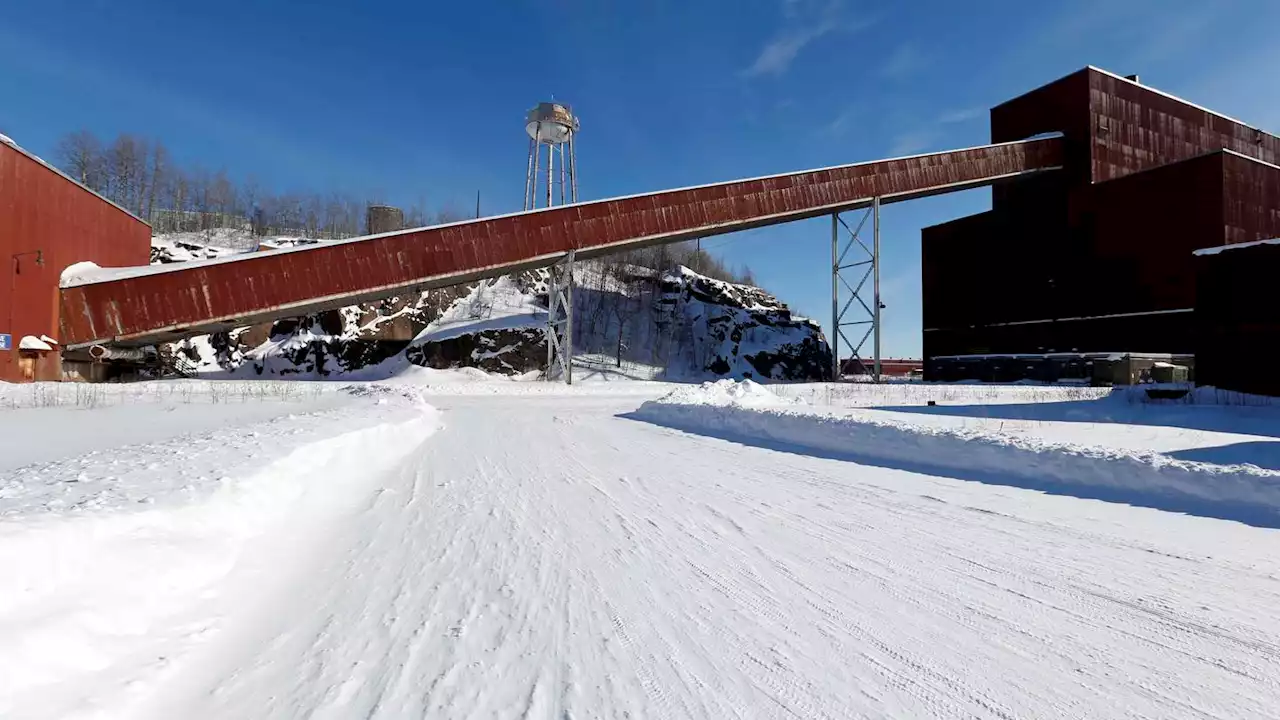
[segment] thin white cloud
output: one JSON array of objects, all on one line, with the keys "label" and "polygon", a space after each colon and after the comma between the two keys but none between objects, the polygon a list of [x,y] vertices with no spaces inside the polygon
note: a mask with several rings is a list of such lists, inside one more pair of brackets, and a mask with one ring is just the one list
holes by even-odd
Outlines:
[{"label": "thin white cloud", "polygon": [[853,32],[869,25],[869,21],[847,21],[840,18],[844,0],[831,0],[820,6],[800,0],[782,0],[781,12],[784,20],[783,27],[766,42],[752,63],[741,72],[744,77],[779,76],[785,74],[796,57],[811,43],[834,31]]},{"label": "thin white cloud", "polygon": [[983,108],[974,107],[948,111],[939,116],[937,122],[944,125],[949,124],[958,124],[967,122],[979,118],[984,112]]},{"label": "thin white cloud", "polygon": [[756,59],[743,73],[747,77],[766,75],[780,76],[785,73],[794,59],[806,45],[835,29],[835,22],[824,21],[819,24],[790,30],[777,35],[764,46]]},{"label": "thin white cloud", "polygon": [[896,48],[891,54],[881,69],[881,74],[892,79],[900,79],[922,70],[927,64],[926,59],[912,43],[904,43]]},{"label": "thin white cloud", "polygon": [[902,156],[916,154],[928,149],[937,138],[937,133],[933,130],[927,129],[901,133],[894,138],[889,151],[890,156]]},{"label": "thin white cloud", "polygon": [[861,109],[859,106],[851,105],[845,108],[834,118],[820,129],[820,134],[826,136],[837,137],[842,135],[849,130],[857,116],[861,114]]}]

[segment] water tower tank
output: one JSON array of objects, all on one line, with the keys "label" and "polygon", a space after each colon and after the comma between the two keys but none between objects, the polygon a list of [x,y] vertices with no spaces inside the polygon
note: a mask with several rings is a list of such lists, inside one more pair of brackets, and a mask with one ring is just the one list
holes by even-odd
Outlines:
[{"label": "water tower tank", "polygon": [[404,229],[404,218],[403,213],[399,208],[385,205],[368,205],[366,214],[367,233],[372,234],[378,234],[397,231]]},{"label": "water tower tank", "polygon": [[526,120],[526,131],[532,140],[548,144],[565,144],[579,128],[579,121],[566,106],[557,103],[543,102],[529,111]]}]

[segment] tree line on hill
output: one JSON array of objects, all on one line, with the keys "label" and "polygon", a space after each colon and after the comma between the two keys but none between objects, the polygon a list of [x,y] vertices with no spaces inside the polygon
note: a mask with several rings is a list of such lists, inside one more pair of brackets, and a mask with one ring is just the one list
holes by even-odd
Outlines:
[{"label": "tree line on hill", "polygon": [[[223,170],[212,171],[199,166],[178,165],[162,142],[124,133],[107,143],[86,129],[64,135],[55,148],[54,162],[67,175],[153,225],[157,232],[198,232],[223,227],[250,230],[256,235],[298,235],[320,239],[337,239],[361,235],[365,230],[365,207],[382,202],[380,198],[361,198],[342,192],[271,192],[254,179],[235,180]],[[462,214],[446,210],[432,213],[421,204],[404,209],[406,225],[421,226],[463,218]]]},{"label": "tree line on hill", "polygon": [[[382,198],[360,198],[343,192],[272,192],[253,179],[235,180],[223,170],[212,171],[197,165],[179,165],[162,142],[123,132],[108,143],[86,129],[64,135],[56,144],[54,162],[70,177],[152,224],[155,233],[208,232],[222,227],[243,230],[258,236],[294,235],[319,239],[340,239],[365,234],[366,206],[382,203]],[[625,252],[611,260],[664,270],[681,264],[709,277],[737,283],[756,284],[750,267],[735,268],[689,242]],[[403,210],[406,227],[417,227],[463,219],[466,214],[448,208],[430,211],[421,202]]]}]

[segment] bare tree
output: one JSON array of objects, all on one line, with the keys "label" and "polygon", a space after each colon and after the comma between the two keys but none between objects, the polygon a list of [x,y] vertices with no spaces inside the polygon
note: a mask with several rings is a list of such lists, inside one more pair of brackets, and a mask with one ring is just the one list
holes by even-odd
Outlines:
[{"label": "bare tree", "polygon": [[60,139],[55,150],[55,157],[58,164],[67,174],[84,185],[99,192],[103,191],[103,149],[101,141],[90,131],[82,130],[65,135]]},{"label": "bare tree", "polygon": [[118,204],[136,213],[140,212],[139,203],[141,178],[145,168],[147,151],[144,142],[128,134],[120,134],[106,152],[107,184],[108,195]]},{"label": "bare tree", "polygon": [[155,208],[156,200],[167,183],[168,164],[169,162],[167,150],[163,144],[157,141],[152,148],[151,159],[151,167],[146,201],[145,218],[151,221]]}]

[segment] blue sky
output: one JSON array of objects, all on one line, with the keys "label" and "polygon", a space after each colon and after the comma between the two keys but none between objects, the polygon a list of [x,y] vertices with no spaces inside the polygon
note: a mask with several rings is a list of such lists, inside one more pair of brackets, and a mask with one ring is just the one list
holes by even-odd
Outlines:
[{"label": "blue sky", "polygon": [[[398,202],[470,208],[479,189],[487,213],[520,209],[526,147],[521,118],[528,107],[551,96],[573,104],[584,122],[578,148],[581,195],[588,199],[985,143],[986,108],[1088,64],[1143,77],[1144,82],[1273,131],[1280,129],[1280,45],[1273,44],[1280,8],[1275,0],[1115,0],[870,3],[844,0],[651,1],[549,0],[538,2],[286,2],[226,0],[218,3],[46,0],[6,4],[0,29],[0,130],[37,153],[50,155],[60,134],[85,127],[106,138],[125,131],[162,139],[179,160],[258,179],[278,190],[343,190]],[[829,323],[829,221],[819,219],[707,240],[707,246],[733,263],[751,265],[761,283],[804,313]],[[887,207],[883,227],[886,355],[919,356],[919,228],[989,207],[989,191],[978,190]]]}]

